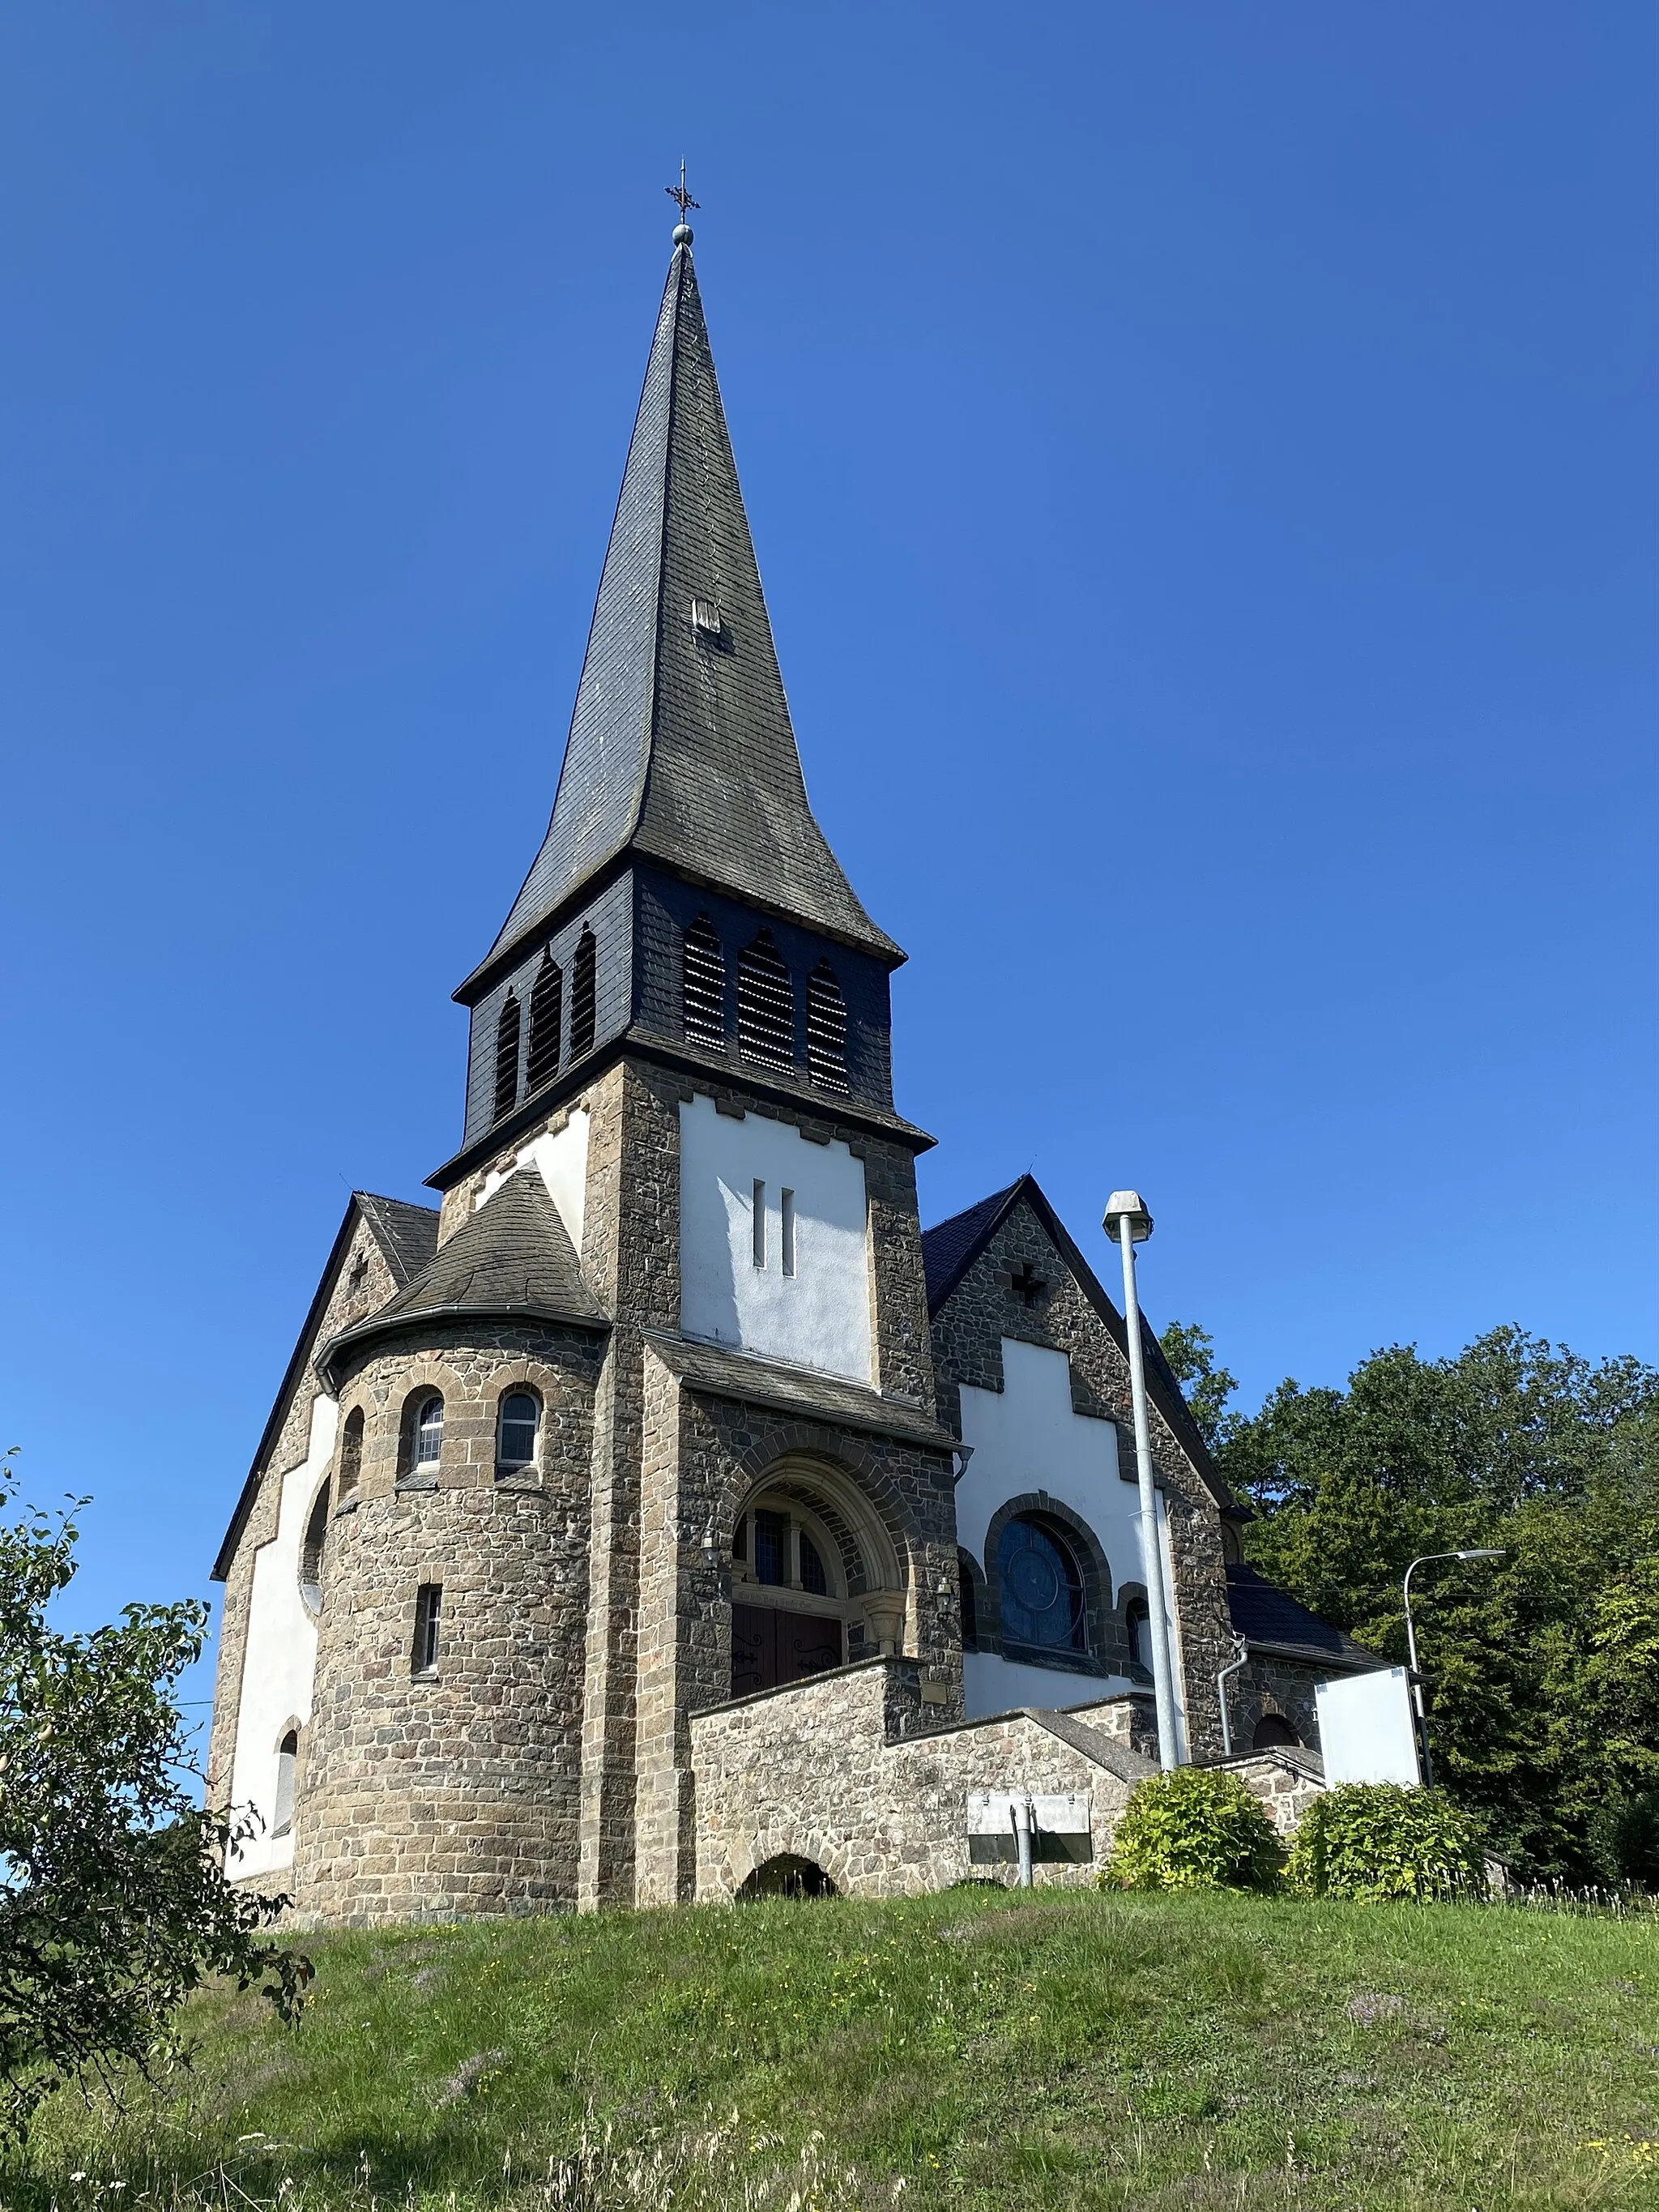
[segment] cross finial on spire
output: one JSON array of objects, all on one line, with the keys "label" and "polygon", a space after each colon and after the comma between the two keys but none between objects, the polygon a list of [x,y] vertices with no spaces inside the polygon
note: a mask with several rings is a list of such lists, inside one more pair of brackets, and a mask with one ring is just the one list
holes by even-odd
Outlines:
[{"label": "cross finial on spire", "polygon": [[680,212],[680,221],[673,232],[673,243],[677,246],[691,244],[693,234],[685,217],[689,210],[698,208],[700,204],[690,195],[686,186],[686,163],[681,160],[679,185],[665,188],[667,195],[676,202]]}]

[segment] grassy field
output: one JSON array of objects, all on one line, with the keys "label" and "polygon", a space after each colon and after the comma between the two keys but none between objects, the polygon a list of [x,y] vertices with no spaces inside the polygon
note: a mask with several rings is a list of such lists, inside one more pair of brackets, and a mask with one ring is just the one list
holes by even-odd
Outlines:
[{"label": "grassy field", "polygon": [[254,1997],[214,1991],[193,2008],[194,2067],[131,2098],[125,2118],[60,2095],[39,2124],[30,2158],[0,2165],[0,2203],[26,2209],[281,2203],[288,2207],[556,2205],[1019,2207],[1459,2208],[1659,2205],[1659,1927],[1490,1908],[1325,1906],[1218,1895],[1170,1899],[965,1889],[903,1904],[799,1903],[311,1938],[319,1979],[303,2024],[285,2031]]}]

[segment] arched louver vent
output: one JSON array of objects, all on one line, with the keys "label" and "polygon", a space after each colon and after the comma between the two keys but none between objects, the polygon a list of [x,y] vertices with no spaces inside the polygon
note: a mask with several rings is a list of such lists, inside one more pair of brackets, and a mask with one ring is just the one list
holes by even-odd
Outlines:
[{"label": "arched louver vent", "polygon": [[700,915],[684,933],[683,949],[683,1028],[686,1042],[722,1051],[726,1042],[725,994],[725,957],[719,937],[706,915]]},{"label": "arched louver vent", "polygon": [[573,1061],[591,1052],[594,1042],[596,1019],[596,980],[597,944],[591,928],[584,928],[574,957],[571,1001],[570,1053]]},{"label": "arched louver vent", "polygon": [[776,1069],[790,1069],[794,1064],[794,1014],[793,979],[776,948],[769,931],[764,930],[739,954],[738,980],[738,1031],[740,1053],[746,1059]]},{"label": "arched louver vent", "polygon": [[808,1065],[811,1081],[822,1088],[844,1095],[848,1091],[847,1054],[847,1010],[842,993],[832,969],[826,960],[807,979],[806,1023]]},{"label": "arched louver vent", "polygon": [[527,1089],[533,1093],[557,1073],[560,1059],[563,989],[562,970],[552,961],[550,948],[545,951],[531,992],[527,1075]]},{"label": "arched louver vent", "polygon": [[499,1120],[513,1108],[518,1098],[520,1010],[516,996],[509,991],[497,1018],[493,1119]]}]

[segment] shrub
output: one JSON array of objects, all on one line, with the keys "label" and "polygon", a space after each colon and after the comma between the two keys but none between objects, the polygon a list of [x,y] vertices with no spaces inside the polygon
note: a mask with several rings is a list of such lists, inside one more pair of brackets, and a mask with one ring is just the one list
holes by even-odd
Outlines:
[{"label": "shrub", "polygon": [[1481,1828],[1474,1817],[1438,1790],[1391,1784],[1348,1784],[1322,1793],[1304,1810],[1295,1833],[1287,1870],[1290,1885],[1302,1894],[1369,1901],[1423,1900],[1483,1893],[1486,1879]]},{"label": "shrub", "polygon": [[1235,1888],[1272,1890],[1278,1886],[1285,1856],[1272,1823],[1259,1802],[1236,1776],[1212,1770],[1187,1766],[1142,1782],[1134,1789],[1117,1826],[1112,1851],[1102,1876],[1102,1885],[1139,1889]]}]

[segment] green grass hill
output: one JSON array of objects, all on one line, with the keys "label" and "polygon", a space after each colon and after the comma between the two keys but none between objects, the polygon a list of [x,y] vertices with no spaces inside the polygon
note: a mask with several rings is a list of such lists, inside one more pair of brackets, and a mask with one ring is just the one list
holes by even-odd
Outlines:
[{"label": "green grass hill", "polygon": [[181,2205],[316,2207],[640,2206],[1048,2208],[1144,2207],[1472,2208],[1659,2205],[1659,1925],[1513,1909],[1323,1905],[1217,1894],[1167,1898],[966,1888],[902,1904],[804,1903],[397,1929],[307,1939],[318,1980],[303,2023],[287,2031],[255,1997],[216,1990],[193,2005],[194,2064],[125,2098],[125,2113],[61,2092],[43,2114],[27,2154],[0,2159],[0,2203],[22,2212]]}]

